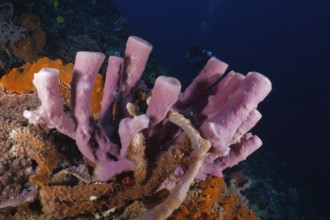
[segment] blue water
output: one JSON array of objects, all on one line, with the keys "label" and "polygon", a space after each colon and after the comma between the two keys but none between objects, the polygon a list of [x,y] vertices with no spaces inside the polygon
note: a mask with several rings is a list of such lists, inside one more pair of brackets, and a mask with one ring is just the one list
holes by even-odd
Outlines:
[{"label": "blue water", "polygon": [[185,54],[190,47],[195,45],[213,51],[215,55],[230,64],[229,68],[239,72],[258,71],[269,77],[273,83],[273,91],[266,101],[262,103],[259,109],[263,113],[263,118],[254,131],[263,139],[264,147],[269,149],[277,156],[279,163],[286,164],[286,170],[305,190],[307,195],[312,197],[313,204],[325,215],[328,210],[330,190],[330,85],[330,1],[265,0],[196,0],[186,1],[172,0],[162,1],[146,0],[142,1],[130,0],[113,0],[112,2],[122,14],[128,17],[130,26],[134,33],[151,42],[154,46],[153,55],[170,65],[179,72],[178,78],[191,78],[197,73],[188,68],[184,61]]}]

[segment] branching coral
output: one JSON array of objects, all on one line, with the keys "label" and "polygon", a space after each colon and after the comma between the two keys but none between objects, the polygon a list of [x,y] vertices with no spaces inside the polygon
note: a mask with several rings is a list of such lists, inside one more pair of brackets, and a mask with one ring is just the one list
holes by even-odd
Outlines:
[{"label": "branching coral", "polygon": [[[267,95],[271,89],[271,83],[266,77],[253,71],[245,76],[231,71],[219,84],[213,85],[226,70],[228,65],[215,58],[211,58],[201,72],[186,90],[180,95],[181,85],[176,78],[162,76],[157,78],[145,112],[140,112],[133,99],[137,84],[142,74],[152,47],[149,43],[137,37],[130,37],[127,42],[124,60],[118,57],[110,56],[107,70],[100,114],[97,120],[93,117],[90,99],[98,71],[105,57],[102,53],[86,52],[77,52],[70,88],[71,102],[71,114],[63,110],[63,101],[60,95],[60,75],[57,69],[45,68],[35,74],[33,82],[37,90],[41,103],[38,109],[25,111],[24,115],[32,124],[44,124],[51,128],[55,128],[75,141],[79,150],[95,167],[94,172],[96,179],[92,178],[92,182],[71,186],[43,186],[39,192],[44,212],[57,218],[72,217],[76,215],[107,211],[121,207],[133,200],[152,201],[152,197],[159,197],[156,203],[143,203],[147,212],[136,218],[145,219],[166,219],[180,206],[186,197],[190,186],[193,182],[203,179],[208,175],[222,176],[222,172],[225,168],[235,165],[261,146],[261,139],[247,132],[254,126],[261,116],[256,107]],[[127,175],[124,181],[117,181],[120,175]],[[80,191],[84,196],[77,198],[75,192]],[[129,177],[129,173],[135,174]]]}]

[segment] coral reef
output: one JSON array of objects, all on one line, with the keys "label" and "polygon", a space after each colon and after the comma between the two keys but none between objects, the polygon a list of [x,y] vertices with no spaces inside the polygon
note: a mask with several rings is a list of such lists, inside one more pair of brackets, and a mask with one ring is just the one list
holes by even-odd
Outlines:
[{"label": "coral reef", "polygon": [[22,117],[23,109],[30,108],[38,105],[38,101],[37,97],[29,95],[7,95],[1,92],[0,99],[1,106],[0,111],[0,121],[2,125],[0,129],[0,156],[1,154],[0,163],[0,208],[11,206],[15,206],[25,201],[31,201],[38,195],[38,188],[36,184],[32,182],[29,182],[29,177],[34,174],[33,161],[27,157],[17,157],[13,151],[12,153],[13,144],[10,138],[10,134],[12,130],[20,127],[27,126],[34,130],[33,126],[28,126],[27,121]]},{"label": "coral reef", "polygon": [[[34,75],[33,83],[40,100],[39,108],[28,108],[23,114],[30,124],[28,128],[15,127],[10,130],[11,138],[9,145],[14,157],[21,158],[27,157],[40,168],[25,176],[25,183],[39,186],[39,199],[44,213],[58,219],[62,218],[88,215],[117,217],[124,216],[140,219],[167,219],[177,209],[173,216],[186,212],[181,205],[196,207],[192,202],[197,199],[205,211],[199,211],[195,217],[225,216],[225,219],[256,219],[253,212],[245,208],[238,195],[222,196],[220,180],[212,176],[221,177],[224,169],[236,165],[261,146],[261,140],[248,132],[262,116],[255,108],[271,91],[271,82],[264,76],[253,71],[246,76],[231,71],[217,84],[218,79],[226,72],[227,64],[215,58],[211,58],[201,72],[182,94],[180,81],[172,77],[161,76],[157,78],[150,94],[143,98],[147,105],[146,109],[140,106],[141,102],[135,102],[137,90],[141,89],[139,83],[152,47],[149,43],[132,35],[127,42],[124,58],[109,56],[103,92],[99,85],[93,86],[97,79],[99,69],[105,58],[102,53],[90,52],[78,52],[76,58],[70,84],[61,78],[61,71],[47,65]],[[102,97],[100,114],[93,114],[91,101],[93,88],[99,90],[98,98]],[[9,76],[15,74],[18,78],[24,76],[31,79],[32,68],[23,74],[13,73],[1,80],[6,92],[10,91],[11,80]],[[203,192],[191,200],[190,191],[198,183]],[[63,101],[60,90],[64,81],[70,100]],[[33,129],[43,129],[28,140],[32,133],[32,124],[39,125]],[[64,134],[69,142],[54,141],[51,137],[62,139]],[[83,156],[73,157],[78,148]],[[30,86],[28,92],[35,90]],[[65,181],[70,176],[70,181]]]},{"label": "coral reef", "polygon": [[41,22],[40,18],[36,15],[26,13],[22,13],[22,14],[14,18],[14,24],[24,28],[26,33],[25,38],[20,40],[16,42],[15,47],[12,51],[16,58],[20,59],[26,62],[32,62],[39,58],[42,51],[46,43],[46,34],[43,30],[41,26]]},{"label": "coral reef", "polygon": [[118,11],[110,7],[107,1],[98,1],[97,5],[94,1],[77,2],[73,1],[58,1],[58,6],[54,8],[53,1],[48,1],[35,3],[22,0],[21,5],[25,5],[25,11],[37,15],[41,18],[44,30],[47,34],[47,39],[48,43],[46,47],[47,55],[52,58],[59,57],[66,62],[73,62],[76,51],[104,51],[107,56],[123,52],[122,49],[128,36],[128,27],[126,18],[119,14]]},{"label": "coral reef", "polygon": [[23,61],[26,62],[32,62],[38,58],[44,47],[46,42],[46,34],[41,27],[41,22],[39,16],[24,12],[16,13],[14,18],[14,4],[9,2],[0,4],[0,75],[3,72],[7,72],[10,67],[15,66]]},{"label": "coral reef", "polygon": [[49,183],[50,177],[52,171],[56,166],[60,162],[56,152],[55,146],[52,141],[46,140],[41,136],[40,132],[33,131],[27,128],[21,128],[19,129],[11,130],[10,137],[17,144],[12,147],[11,151],[14,156],[19,157],[28,157],[36,161],[39,166],[39,169],[36,174],[29,177],[30,182],[38,183],[36,184],[40,185],[44,185]]},{"label": "coral reef", "polygon": [[26,30],[24,27],[14,24],[13,20],[14,10],[13,5],[10,3],[3,3],[1,4],[0,5],[0,31],[1,29],[0,36],[0,50],[4,50],[8,48],[12,49],[16,47],[16,43],[20,40],[24,39],[26,36]]}]

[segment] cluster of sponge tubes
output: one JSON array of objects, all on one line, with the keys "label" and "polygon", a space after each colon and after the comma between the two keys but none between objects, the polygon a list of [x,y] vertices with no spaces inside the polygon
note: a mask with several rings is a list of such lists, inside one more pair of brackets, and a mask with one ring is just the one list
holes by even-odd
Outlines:
[{"label": "cluster of sponge tubes", "polygon": [[[223,170],[234,165],[243,160],[262,145],[261,139],[247,132],[260,120],[261,114],[256,110],[257,106],[268,94],[271,90],[271,83],[267,77],[255,72],[250,72],[246,76],[231,71],[219,80],[224,74],[228,65],[216,58],[211,58],[201,72],[182,94],[180,81],[172,77],[160,76],[155,82],[146,112],[137,112],[132,103],[135,87],[142,75],[152,47],[149,43],[135,36],[130,36],[127,42],[124,58],[110,56],[108,61],[100,116],[97,121],[93,118],[90,98],[98,71],[105,58],[102,53],[92,52],[78,52],[76,57],[71,84],[71,117],[63,111],[63,102],[59,89],[58,69],[45,68],[35,75],[33,82],[36,88],[42,105],[35,111],[25,111],[24,115],[32,124],[46,124],[49,128],[54,128],[75,140],[79,149],[84,156],[96,164],[95,173],[101,181],[107,181],[117,174],[130,170],[134,171],[139,166],[130,156],[128,152],[133,138],[140,133],[144,134],[146,150],[159,156],[169,145],[174,145],[180,142],[185,134],[189,137],[191,145],[191,152],[188,156],[191,163],[186,167],[177,166],[176,173],[178,183],[171,189],[173,193],[164,202],[153,209],[153,213],[148,212],[148,218],[159,216],[165,217],[170,215],[173,210],[177,208],[184,199],[190,184],[196,179],[205,179],[206,175],[222,176]],[[175,205],[169,209],[169,204]],[[117,110],[114,114],[114,106]]]}]

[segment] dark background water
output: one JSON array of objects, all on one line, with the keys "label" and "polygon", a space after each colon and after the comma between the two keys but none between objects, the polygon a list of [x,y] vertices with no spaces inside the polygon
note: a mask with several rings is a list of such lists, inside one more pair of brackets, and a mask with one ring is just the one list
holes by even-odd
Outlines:
[{"label": "dark background water", "polygon": [[198,0],[184,1],[172,0],[162,1],[146,0],[142,1],[130,0],[113,0],[112,2],[124,16],[129,18],[128,22],[134,32],[154,45],[153,55],[170,65],[180,73],[177,77],[184,79],[191,78],[197,74],[185,65],[185,53],[193,45],[213,51],[219,58],[225,61],[230,65],[229,69],[244,73],[251,71],[258,71],[269,77],[273,83],[273,90],[267,100],[261,104],[259,108],[263,115],[263,119],[254,130],[263,140],[264,146],[275,154],[279,162],[285,164],[285,171],[303,187],[306,193],[312,197],[313,205],[319,208],[320,212],[327,213],[330,193],[330,99],[330,1],[265,0]]}]

